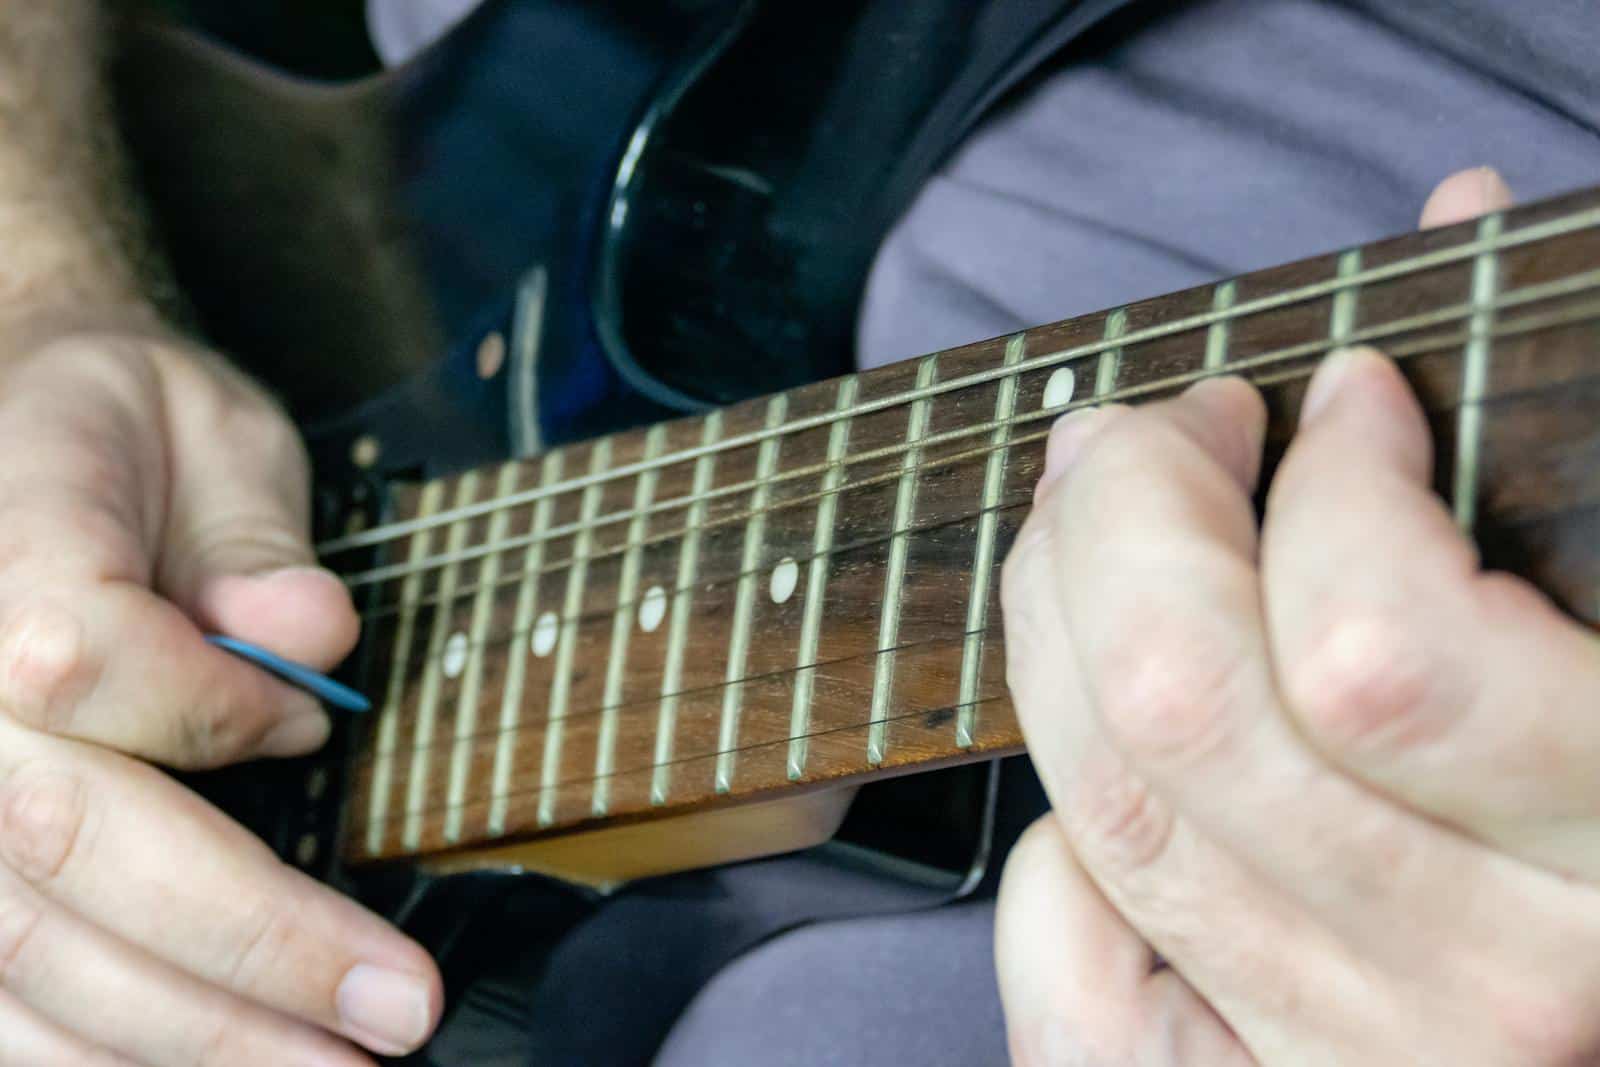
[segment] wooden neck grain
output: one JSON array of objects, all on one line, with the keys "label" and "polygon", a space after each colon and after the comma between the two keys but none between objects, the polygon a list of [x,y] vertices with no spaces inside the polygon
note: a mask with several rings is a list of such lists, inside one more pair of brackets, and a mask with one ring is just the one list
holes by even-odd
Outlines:
[{"label": "wooden neck grain", "polygon": [[358,862],[498,844],[620,820],[637,820],[1020,750],[1022,739],[1006,692],[997,571],[1028,507],[1051,417],[1083,403],[1158,399],[1207,374],[1242,373],[1261,384],[1270,406],[1269,469],[1290,437],[1307,373],[1330,347],[1375,342],[1399,358],[1429,412],[1438,448],[1439,488],[1483,545],[1488,563],[1527,574],[1581,619],[1597,621],[1596,507],[1600,505],[1600,274],[1600,195],[1587,194],[1043,327],[652,428],[571,446],[537,459],[397,489],[396,537],[376,552],[357,537],[329,557],[367,592],[367,687],[380,707],[354,761],[346,857]]}]

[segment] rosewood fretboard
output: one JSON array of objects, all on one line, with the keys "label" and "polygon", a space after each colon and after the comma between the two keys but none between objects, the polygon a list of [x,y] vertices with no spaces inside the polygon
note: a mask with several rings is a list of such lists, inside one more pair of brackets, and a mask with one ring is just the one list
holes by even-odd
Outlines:
[{"label": "rosewood fretboard", "polygon": [[1242,373],[1261,384],[1270,399],[1273,456],[1285,445],[1308,371],[1333,346],[1369,341],[1397,356],[1429,409],[1439,449],[1439,487],[1493,562],[1531,576],[1582,619],[1597,620],[1600,444],[1600,193],[1526,207],[1461,227],[1415,235],[957,349],[684,420],[560,449],[539,458],[398,489],[391,523],[323,546],[366,603],[367,687],[378,707],[354,763],[345,855],[356,862],[507,842],[622,818],[647,818],[868,776],[1017,751],[1023,742],[1005,688],[997,571],[1028,507],[1050,419],[1083,404],[1160,398],[1207,374]]}]

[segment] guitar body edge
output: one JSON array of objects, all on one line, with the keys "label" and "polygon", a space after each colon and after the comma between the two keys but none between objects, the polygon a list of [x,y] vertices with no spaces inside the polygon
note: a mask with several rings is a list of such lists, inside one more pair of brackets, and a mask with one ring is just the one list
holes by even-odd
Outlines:
[{"label": "guitar body edge", "polygon": [[842,823],[856,792],[855,786],[815,791],[779,800],[710,809],[672,818],[631,823],[503,846],[449,854],[424,864],[425,871],[441,875],[489,869],[521,869],[607,892],[633,880],[766,857],[817,846],[833,838]]}]

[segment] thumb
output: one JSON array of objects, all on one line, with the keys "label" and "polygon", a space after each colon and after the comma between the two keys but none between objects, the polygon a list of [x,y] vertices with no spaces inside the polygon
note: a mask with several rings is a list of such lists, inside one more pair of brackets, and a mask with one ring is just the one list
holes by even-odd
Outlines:
[{"label": "thumb", "polygon": [[248,641],[319,670],[332,669],[352,650],[358,635],[359,620],[347,588],[333,573],[317,566],[310,539],[308,466],[293,430],[273,412],[274,427],[256,435],[270,440],[270,447],[241,447],[237,440],[224,447],[179,450],[157,571],[157,589],[203,629]]}]

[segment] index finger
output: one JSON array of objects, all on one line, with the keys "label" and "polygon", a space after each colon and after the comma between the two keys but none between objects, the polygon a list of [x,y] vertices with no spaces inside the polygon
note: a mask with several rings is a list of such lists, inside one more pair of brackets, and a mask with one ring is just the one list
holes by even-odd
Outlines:
[{"label": "index finger", "polygon": [[163,774],[110,753],[0,722],[0,859],[41,893],[122,938],[213,984],[393,1055],[417,1047],[438,1022],[442,996],[437,969],[425,952],[384,921],[277,860],[264,845]]}]

